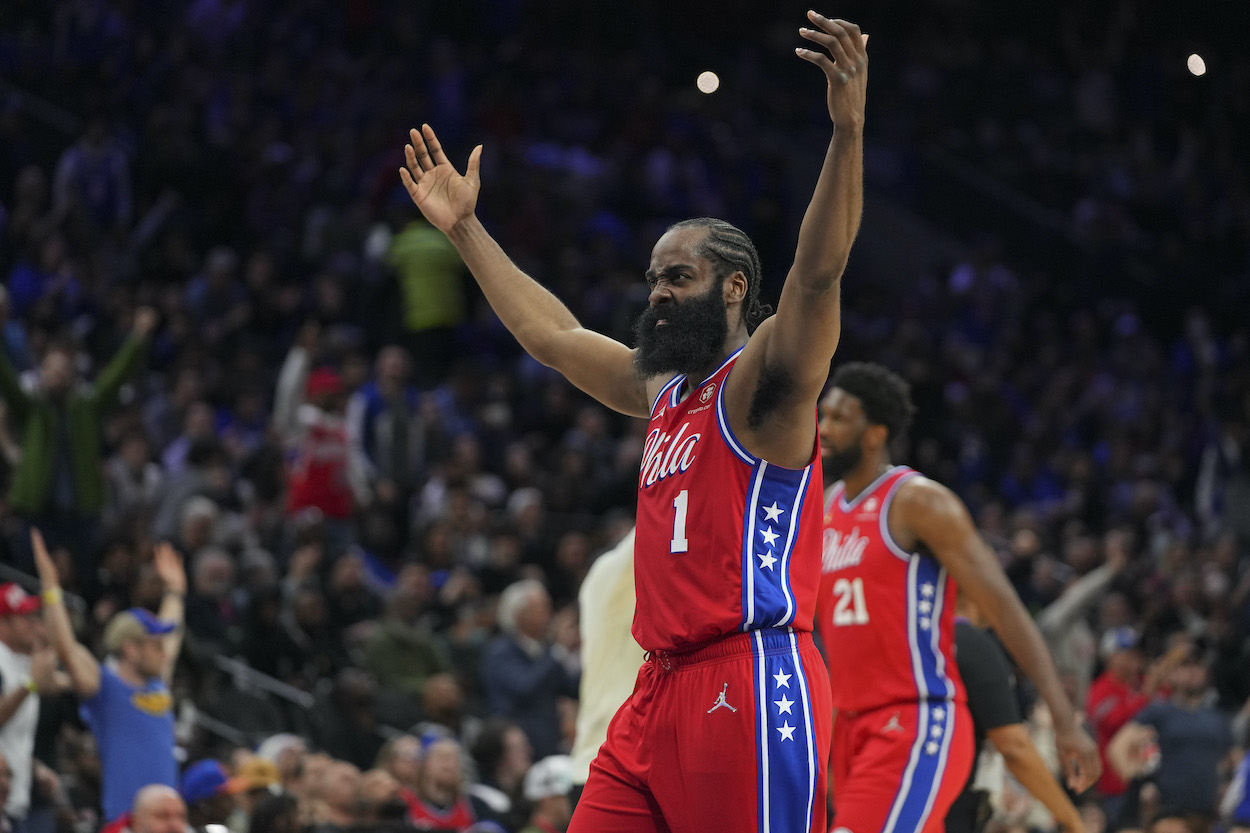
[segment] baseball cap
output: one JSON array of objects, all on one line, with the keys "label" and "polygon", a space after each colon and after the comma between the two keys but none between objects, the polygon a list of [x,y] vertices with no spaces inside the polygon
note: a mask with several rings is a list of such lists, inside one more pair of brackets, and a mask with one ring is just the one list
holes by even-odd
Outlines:
[{"label": "baseball cap", "polygon": [[178,626],[174,623],[162,620],[144,608],[132,608],[115,615],[106,626],[103,639],[105,650],[114,654],[125,642],[155,636],[162,636],[172,632]]},{"label": "baseball cap", "polygon": [[246,760],[237,767],[236,776],[231,780],[240,782],[245,790],[260,789],[268,789],[279,783],[281,778],[278,766],[274,762],[254,755]]},{"label": "baseball cap", "polygon": [[180,792],[186,804],[191,805],[218,795],[230,795],[249,789],[250,783],[240,777],[231,778],[222,764],[214,759],[204,759],[191,764],[183,773]]},{"label": "baseball cap", "polygon": [[535,801],[554,796],[567,795],[572,786],[569,755],[553,755],[544,758],[531,766],[524,779],[523,786],[523,793],[526,800]]},{"label": "baseball cap", "polygon": [[307,750],[307,744],[303,738],[291,733],[280,733],[268,737],[258,745],[255,753],[258,758],[272,762],[276,765],[280,764],[283,756],[289,751],[301,754]]},{"label": "baseball cap", "polygon": [[341,377],[335,370],[328,368],[318,368],[310,373],[306,383],[306,394],[312,396],[326,394],[333,394],[341,392],[343,388]]},{"label": "baseball cap", "polygon": [[1136,648],[1138,644],[1137,632],[1129,626],[1120,626],[1111,629],[1104,633],[1100,645],[1100,654],[1105,659],[1117,652]]},{"label": "baseball cap", "polygon": [[31,614],[39,610],[41,605],[39,597],[30,595],[20,586],[11,582],[0,584],[0,617]]}]

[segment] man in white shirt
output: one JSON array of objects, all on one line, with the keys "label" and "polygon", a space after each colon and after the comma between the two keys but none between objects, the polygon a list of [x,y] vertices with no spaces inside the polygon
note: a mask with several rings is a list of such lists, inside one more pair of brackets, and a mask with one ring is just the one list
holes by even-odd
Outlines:
[{"label": "man in white shirt", "polygon": [[22,827],[30,807],[34,741],[39,711],[39,693],[58,693],[62,687],[55,670],[55,653],[47,646],[38,612],[40,607],[40,598],[28,595],[18,584],[0,584],[0,752],[7,760],[12,773],[12,782],[4,810],[19,831]]}]

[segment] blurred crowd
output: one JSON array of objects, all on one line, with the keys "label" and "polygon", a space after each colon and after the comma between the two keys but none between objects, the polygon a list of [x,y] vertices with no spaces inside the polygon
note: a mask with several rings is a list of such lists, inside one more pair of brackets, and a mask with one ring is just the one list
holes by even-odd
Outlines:
[{"label": "blurred crowd", "polygon": [[[14,0],[0,35],[0,370],[3,563],[34,575],[29,530],[45,534],[81,642],[104,656],[103,627],[121,610],[158,607],[167,588],[149,556],[156,541],[170,540],[186,560],[186,640],[172,681],[183,793],[152,791],[136,804],[135,833],[173,833],[182,824],[225,824],[235,833],[390,824],[461,830],[486,819],[513,833],[568,791],[561,757],[572,744],[579,665],[576,593],[593,559],[631,529],[642,424],[608,413],[523,354],[484,305],[445,238],[422,222],[396,177],[407,127],[433,123],[457,164],[483,141],[481,216],[515,260],[567,302],[585,325],[625,341],[646,295],[641,273],[653,239],[672,220],[722,215],[757,239],[769,286],[778,287],[828,128],[817,78],[788,56],[794,21],[751,4],[709,16],[652,3],[153,0]],[[904,204],[922,187],[914,157],[951,153],[1068,220],[1085,257],[1072,275],[1045,269],[984,234],[912,275],[877,275],[851,264],[838,360],[879,360],[910,380],[920,415],[898,456],[963,496],[1049,639],[1062,673],[1105,747],[1147,707],[1188,693],[1229,722],[1228,748],[1207,781],[1230,781],[1250,691],[1250,330],[1245,322],[1250,189],[1234,148],[1247,146],[1250,63],[1230,51],[1219,80],[1198,84],[1144,45],[1155,18],[1130,4],[1057,4],[997,38],[998,12],[954,1],[895,3],[860,16],[882,54],[874,70],[869,177]],[[98,757],[70,692],[41,696],[28,829],[94,831],[101,822]],[[1125,778],[1087,806],[1090,833],[1164,823],[1177,758],[1158,728],[1125,742]],[[719,96],[700,96],[689,81],[731,42],[738,48]],[[1009,794],[993,823],[1003,830],[1045,829],[1047,822]],[[15,90],[77,120],[72,132]],[[1181,807],[1192,832],[1217,809]],[[1118,724],[1097,708],[1109,696],[1125,714]],[[1157,740],[1164,764],[1141,768]],[[1054,18],[1061,37],[1032,36]]]}]

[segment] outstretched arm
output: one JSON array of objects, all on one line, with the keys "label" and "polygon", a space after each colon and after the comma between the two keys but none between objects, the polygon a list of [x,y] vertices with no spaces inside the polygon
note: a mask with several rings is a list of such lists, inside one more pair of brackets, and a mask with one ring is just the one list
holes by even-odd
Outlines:
[{"label": "outstretched arm", "polygon": [[1092,785],[1102,772],[1096,744],[1080,726],[1074,708],[1062,688],[1059,677],[1039,630],[1022,604],[995,557],[978,534],[963,503],[947,488],[926,478],[916,477],[902,485],[890,509],[890,530],[903,549],[914,549],[918,542],[927,546],[959,585],[977,605],[1016,661],[1032,680],[1052,714],[1056,729],[1056,743],[1070,787],[1079,792]]},{"label": "outstretched arm", "polygon": [[801,222],[795,256],[779,300],[776,325],[769,344],[769,355],[801,369],[820,389],[827,378],[828,364],[840,337],[840,281],[861,221],[863,194],[863,132],[868,74],[867,37],[856,24],[808,12],[812,28],[801,28],[800,35],[824,49],[796,49],[797,55],[821,68],[827,78],[827,106],[833,125],[833,134],[812,198]]},{"label": "outstretched arm", "polygon": [[[761,324],[742,354],[730,384],[730,416],[735,432],[743,436],[753,453],[786,465],[802,465],[810,451],[815,428],[814,405],[828,377],[830,361],[840,339],[840,283],[861,219],[863,196],[863,131],[868,70],[867,39],[857,25],[808,12],[810,27],[799,31],[815,48],[796,48],[797,55],[821,68],[827,79],[827,107],[833,124],[833,134],[810,202],[802,219],[794,258],[779,299],[776,314]],[[766,423],[752,415],[759,410],[754,403],[763,380],[772,382],[773,409]]]},{"label": "outstretched arm", "polygon": [[492,308],[520,344],[536,360],[559,371],[577,387],[618,412],[645,418],[650,409],[645,385],[634,370],[632,353],[625,345],[582,327],[570,311],[551,293],[516,267],[476,217],[475,208],[480,185],[479,169],[482,145],[472,150],[464,176],[460,175],[447,159],[431,126],[424,125],[421,131],[411,130],[411,144],[405,147],[406,167],[400,170],[401,180],[427,220],[446,234],[477,281]]},{"label": "outstretched arm", "polygon": [[63,603],[63,596],[56,567],[46,549],[41,533],[36,529],[31,529],[31,540],[36,566],[41,582],[44,620],[52,647],[66,670],[75,693],[81,698],[91,698],[100,689],[100,665],[90,651],[76,640],[68,615]]},{"label": "outstretched arm", "polygon": [[176,628],[164,637],[165,658],[161,676],[167,685],[171,682],[175,665],[179,655],[184,633],[185,603],[187,580],[182,557],[169,543],[163,541],[156,546],[154,557],[154,566],[164,585],[162,602],[157,615],[161,620],[174,623]]},{"label": "outstretched arm", "polygon": [[1063,833],[1084,833],[1084,826],[1078,811],[1039,754],[1023,724],[1015,723],[989,730],[987,736],[1002,755],[1007,768],[1026,790],[1045,806],[1053,817]]}]

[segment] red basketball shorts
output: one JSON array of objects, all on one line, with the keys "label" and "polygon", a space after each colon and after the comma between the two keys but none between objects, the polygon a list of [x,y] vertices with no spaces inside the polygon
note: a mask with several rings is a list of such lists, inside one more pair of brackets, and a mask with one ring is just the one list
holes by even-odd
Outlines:
[{"label": "red basketball shorts", "polygon": [[964,704],[939,700],[894,705],[862,712],[839,712],[834,722],[831,765],[834,814],[832,828],[853,833],[943,833],[946,812],[967,783],[974,755],[974,739],[971,716]]},{"label": "red basketball shorts", "polygon": [[827,669],[808,632],[774,629],[732,635],[691,653],[652,655],[640,670],[634,691],[614,717],[576,808],[569,833],[697,833],[821,833],[825,830],[827,781],[825,772],[831,728]]}]

